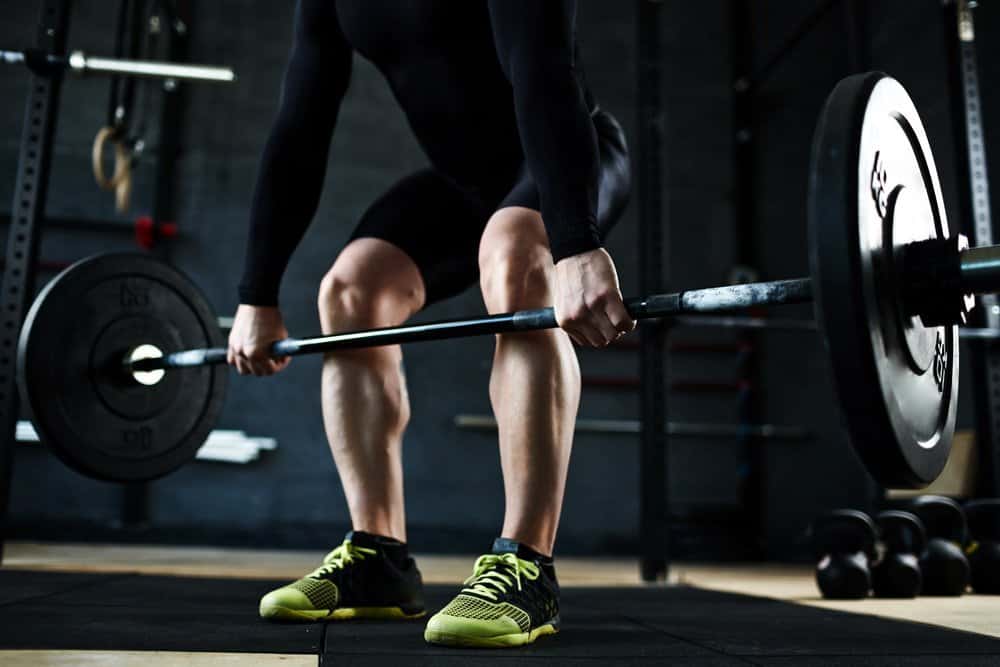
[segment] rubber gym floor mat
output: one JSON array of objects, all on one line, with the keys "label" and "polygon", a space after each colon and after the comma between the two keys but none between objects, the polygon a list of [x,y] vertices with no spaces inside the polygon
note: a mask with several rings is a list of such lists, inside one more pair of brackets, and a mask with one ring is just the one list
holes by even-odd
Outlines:
[{"label": "rubber gym floor mat", "polygon": [[[250,580],[0,571],[0,649],[158,650],[321,654],[321,664],[382,665],[406,661],[406,665],[551,664],[601,661],[728,665],[752,664],[797,665],[803,664],[1000,665],[1000,639],[924,625],[804,606],[774,600],[684,587],[570,588],[563,591],[562,632],[524,648],[499,651],[452,649],[427,645],[422,638],[424,621],[391,622],[365,621],[302,625],[269,623],[256,617],[259,595],[284,582]],[[432,586],[427,589],[428,608],[431,612],[446,604],[458,587]],[[933,599],[923,598],[912,604],[933,604]]]}]

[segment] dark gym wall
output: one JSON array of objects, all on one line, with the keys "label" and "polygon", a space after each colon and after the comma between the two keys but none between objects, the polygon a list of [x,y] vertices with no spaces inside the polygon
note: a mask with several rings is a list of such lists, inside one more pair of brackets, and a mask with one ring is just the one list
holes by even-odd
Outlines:
[{"label": "dark gym wall", "polygon": [[[197,462],[149,486],[149,525],[121,527],[121,488],[80,478],[33,445],[19,447],[11,511],[16,535],[320,547],[331,545],[347,527],[347,510],[323,436],[318,397],[319,358],[306,356],[279,377],[264,380],[233,377],[220,427],[278,439],[279,447],[248,466]],[[169,256],[201,285],[221,315],[233,313],[257,158],[273,115],[289,42],[292,3],[225,0],[195,3],[191,54],[194,61],[232,65],[240,78],[234,86],[189,85],[177,207],[182,236],[169,247]],[[740,253],[734,232],[731,2],[663,3],[669,239],[665,290],[723,283]],[[486,391],[492,346],[485,338],[408,346],[406,364],[413,414],[404,449],[410,539],[416,550],[474,551],[486,547],[502,520],[502,489],[494,433],[458,430],[452,423],[456,413],[490,413]],[[808,334],[775,333],[753,337],[762,372],[755,386],[764,422],[804,426],[815,435],[807,440],[761,444],[765,469],[761,516],[764,553],[776,557],[799,556],[802,530],[815,513],[837,506],[863,507],[871,500],[866,478],[844,441],[818,340]],[[757,99],[756,268],[765,280],[806,273],[805,192],[809,142],[819,106],[837,79],[849,72],[842,14],[835,8],[775,71]],[[356,57],[352,85],[340,116],[319,214],[284,281],[282,298],[287,324],[297,336],[317,332],[315,286],[366,206],[396,180],[425,162],[385,84],[370,65]],[[674,439],[670,446],[670,493],[681,556],[730,557],[744,554],[738,533],[750,509],[739,507],[749,453],[736,440]],[[576,441],[559,543],[562,552],[622,552],[635,546],[637,521],[637,437],[579,434]],[[939,2],[872,2],[872,64],[896,75],[912,92],[932,135],[949,205],[955,202],[948,103]],[[94,78],[66,81],[47,211],[55,217],[115,218],[110,196],[95,189],[89,167],[91,139],[105,118],[107,83]],[[586,75],[601,104],[616,114],[635,143],[635,4],[582,0],[579,25]],[[22,70],[6,68],[0,77],[0,213],[10,201],[27,79]],[[818,2],[753,4],[753,62],[759,64]],[[114,3],[77,0],[70,35],[72,47],[104,55],[113,49]],[[670,419],[688,422],[737,422],[737,396],[671,393]],[[46,259],[67,260],[101,250],[131,248],[129,237],[49,231],[41,252]],[[682,379],[730,379],[738,369],[734,357],[671,354],[671,376]],[[581,406],[582,418],[637,418],[634,392],[587,389]],[[627,294],[637,286],[635,205],[609,241]],[[585,375],[636,375],[634,351],[579,352]],[[33,3],[6,2],[0,44],[23,44],[37,17]],[[474,289],[420,316],[438,318],[480,313],[482,301]],[[150,212],[153,158],[139,167],[132,214]],[[732,332],[692,329],[676,332],[677,341],[735,341]],[[980,12],[983,35],[997,25],[997,11],[986,2]],[[984,82],[998,66],[981,52]],[[433,233],[434,220],[415,221]]]}]

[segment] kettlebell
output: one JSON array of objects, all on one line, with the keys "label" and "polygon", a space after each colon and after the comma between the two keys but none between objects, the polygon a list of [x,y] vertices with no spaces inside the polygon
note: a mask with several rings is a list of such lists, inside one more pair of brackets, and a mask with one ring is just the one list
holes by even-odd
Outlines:
[{"label": "kettlebell", "polygon": [[918,555],[922,553],[926,546],[926,536],[924,528],[918,517],[910,512],[887,510],[878,514],[876,519],[883,551],[881,558],[872,569],[872,588],[875,596],[885,598],[913,598],[921,591],[922,578]]},{"label": "kettlebell", "polygon": [[927,544],[919,559],[923,582],[921,594],[935,596],[961,596],[970,583],[971,568],[964,551],[967,535],[966,518],[961,506],[955,501],[944,496],[926,495],[915,498],[910,504],[911,511],[919,517],[925,528],[927,536]]},{"label": "kettlebell", "polygon": [[867,596],[871,587],[870,561],[875,555],[876,528],[870,517],[860,511],[840,508],[818,518],[812,523],[811,540],[814,552],[818,559],[815,572],[816,580],[823,597],[835,599],[859,599]]}]

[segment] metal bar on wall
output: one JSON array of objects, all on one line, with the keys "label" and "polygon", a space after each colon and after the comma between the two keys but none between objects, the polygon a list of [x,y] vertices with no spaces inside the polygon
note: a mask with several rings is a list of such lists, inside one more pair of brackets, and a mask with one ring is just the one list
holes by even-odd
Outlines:
[{"label": "metal bar on wall", "polygon": [[[664,254],[664,230],[667,226],[663,202],[663,138],[665,127],[665,116],[662,98],[661,3],[657,0],[637,0],[638,37],[637,90],[639,113],[639,190],[639,228],[640,286],[644,293],[660,292],[665,288],[662,266]],[[640,573],[643,580],[654,581],[668,576],[670,556],[668,445],[666,432],[665,344],[667,325],[663,320],[644,324],[640,332],[640,369],[642,426],[640,436],[639,476],[640,494]]]},{"label": "metal bar on wall", "polygon": [[[33,290],[40,224],[43,219],[49,176],[53,138],[56,126],[61,85],[61,76],[42,77],[33,75],[30,80],[12,207],[13,223],[9,229],[0,301],[0,427],[0,563],[2,559],[11,486],[19,404],[15,374],[17,336]],[[35,44],[36,48],[57,55],[65,55],[71,0],[43,0]]]},{"label": "metal bar on wall", "polygon": [[[992,244],[994,235],[991,216],[983,121],[978,73],[972,4],[967,0],[953,0],[945,4],[945,29],[950,58],[950,82],[957,155],[965,156],[965,160],[958,160],[959,209],[962,229],[971,229],[975,246]],[[972,366],[974,375],[976,426],[979,476],[976,493],[987,496],[1000,495],[1000,343],[989,338],[971,346]],[[1000,326],[1000,305],[995,295],[981,295],[976,324],[994,329]]]}]

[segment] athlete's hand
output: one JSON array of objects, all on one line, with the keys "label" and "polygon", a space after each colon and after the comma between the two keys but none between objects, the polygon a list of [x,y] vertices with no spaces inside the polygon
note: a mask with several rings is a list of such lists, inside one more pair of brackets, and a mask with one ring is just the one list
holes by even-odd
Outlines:
[{"label": "athlete's hand", "polygon": [[635,323],[628,314],[624,304],[615,267],[610,255],[602,248],[564,258],[556,264],[555,311],[557,322],[577,344],[602,347],[635,328]]},{"label": "athlete's hand", "polygon": [[281,313],[277,307],[255,306],[240,304],[236,313],[228,341],[227,362],[235,367],[241,375],[269,376],[282,370],[290,364],[290,357],[276,359],[271,357],[269,352],[272,342],[288,338],[288,332],[284,325]]}]

